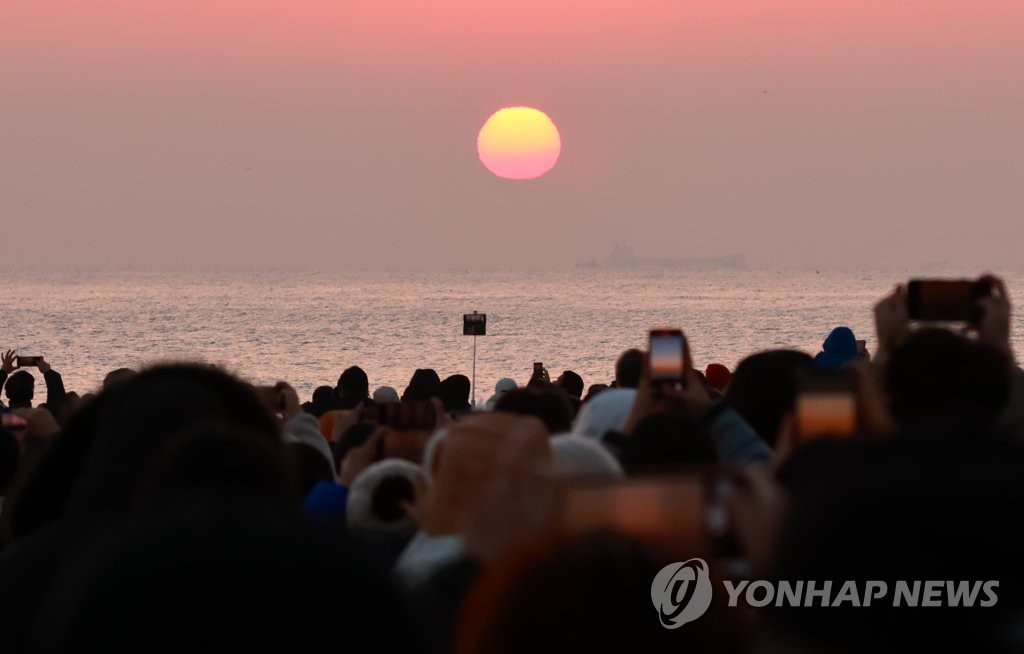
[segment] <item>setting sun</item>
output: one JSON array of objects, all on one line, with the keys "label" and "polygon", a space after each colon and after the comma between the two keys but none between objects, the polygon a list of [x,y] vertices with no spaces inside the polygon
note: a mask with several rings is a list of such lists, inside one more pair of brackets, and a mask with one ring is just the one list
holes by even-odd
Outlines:
[{"label": "setting sun", "polygon": [[539,178],[553,168],[560,156],[561,144],[559,132],[552,120],[542,111],[528,107],[512,107],[499,110],[489,118],[479,132],[477,143],[480,160],[494,174],[505,179],[524,180]]}]

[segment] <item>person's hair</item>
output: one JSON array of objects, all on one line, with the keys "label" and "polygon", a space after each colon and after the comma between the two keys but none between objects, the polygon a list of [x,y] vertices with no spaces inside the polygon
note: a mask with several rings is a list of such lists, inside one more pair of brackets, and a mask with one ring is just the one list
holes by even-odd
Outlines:
[{"label": "person's hair", "polygon": [[442,381],[440,387],[441,399],[446,410],[450,411],[465,408],[469,403],[471,388],[471,381],[467,376],[460,374],[456,374],[448,377]]},{"label": "person's hair", "polygon": [[581,399],[584,389],[584,382],[581,376],[570,370],[566,370],[561,374],[559,385],[569,396],[577,399]]},{"label": "person's hair", "polygon": [[618,359],[615,366],[615,386],[618,388],[638,388],[643,371],[645,359],[645,355],[641,350],[635,349],[629,349],[622,353]]},{"label": "person's hair", "polygon": [[9,400],[12,408],[26,407],[31,405],[34,394],[34,390],[35,380],[33,375],[27,371],[23,370],[19,370],[11,374],[7,380],[5,389],[6,395]]},{"label": "person's hair", "polygon": [[211,366],[192,364],[168,364],[154,367],[124,382],[105,390],[81,407],[48,450],[10,508],[12,533],[18,538],[45,525],[69,510],[84,507],[124,508],[133,504],[165,445],[180,435],[213,423],[235,427],[275,442],[280,440],[278,429],[270,415],[248,385]]},{"label": "person's hair", "polygon": [[1011,360],[1001,351],[945,329],[927,328],[915,331],[891,354],[885,373],[885,386],[890,398],[890,410],[904,431],[920,431],[935,434],[966,428],[979,432],[990,429],[1008,402],[1012,385]]},{"label": "person's hair", "polygon": [[114,385],[128,380],[134,377],[138,374],[135,370],[128,368],[118,368],[108,373],[104,378],[102,384],[102,388],[106,389]]},{"label": "person's hair", "polygon": [[212,366],[189,364],[171,364],[153,367],[103,392],[104,399],[95,426],[96,434],[86,466],[82,470],[72,501],[74,505],[119,508],[131,504],[162,450],[182,435],[205,425],[216,424],[243,430],[258,437],[279,443],[280,434],[273,419],[249,385]]},{"label": "person's hair", "polygon": [[312,404],[316,406],[329,406],[333,398],[334,390],[329,386],[324,385],[316,388],[312,395]]},{"label": "person's hair", "polygon": [[152,476],[145,482],[143,494],[147,500],[223,496],[236,496],[250,502],[257,496],[262,500],[274,500],[297,507],[300,497],[296,491],[296,485],[285,464],[286,454],[294,454],[296,448],[308,447],[327,470],[329,477],[333,476],[322,455],[306,445],[292,444],[285,446],[280,442],[246,430],[211,424],[186,433],[168,444],[155,463]]},{"label": "person's hair", "polygon": [[739,363],[725,392],[725,400],[754,430],[769,445],[774,447],[782,418],[794,409],[797,391],[797,379],[800,371],[813,368],[813,358],[805,353],[793,350],[771,350],[757,353],[747,357]]},{"label": "person's hair", "polygon": [[509,556],[485,570],[466,599],[456,634],[455,654],[518,654],[522,652],[641,652],[657,654],[684,652],[739,652],[737,631],[726,626],[727,615],[720,598],[712,603],[709,614],[679,629],[661,628],[651,601],[651,582],[671,559],[619,533],[597,532],[569,539],[539,542]]},{"label": "person's hair", "polygon": [[624,441],[620,461],[626,473],[631,476],[653,473],[668,473],[679,470],[716,462],[718,458],[716,447],[706,428],[700,423],[682,412],[654,414],[641,420],[629,437]]},{"label": "person's hair", "polygon": [[369,382],[366,373],[359,366],[352,366],[343,371],[338,380],[337,389],[338,396],[358,398],[363,399],[369,397]]},{"label": "person's hair", "polygon": [[84,651],[117,654],[135,652],[155,634],[162,634],[153,649],[168,652],[186,651],[198,642],[211,651],[279,649],[313,651],[343,632],[347,643],[372,643],[382,652],[418,652],[413,622],[404,601],[388,577],[350,538],[330,526],[302,519],[296,512],[285,512],[261,499],[221,498],[214,502],[167,503],[160,511],[140,512],[135,518],[91,545],[88,558],[76,558],[77,566],[58,566],[53,583],[68,604],[30,638],[48,652]]},{"label": "person's hair", "polygon": [[557,434],[567,432],[571,429],[573,417],[573,409],[568,397],[563,391],[549,388],[528,388],[510,391],[504,394],[495,404],[494,410],[537,417],[543,422],[551,434]]},{"label": "person's hair", "polygon": [[417,369],[411,378],[409,383],[401,397],[402,402],[426,401],[432,398],[441,398],[441,381],[436,371],[432,369]]},{"label": "person's hair", "polygon": [[12,433],[5,428],[0,427],[0,497],[4,496],[9,484],[13,479],[17,471],[20,451],[16,440]]},{"label": "person's hair", "polygon": [[587,403],[596,396],[603,391],[607,390],[610,387],[606,384],[602,384],[593,384],[588,388],[586,396],[583,398],[582,403],[585,404]]},{"label": "person's hair", "polygon": [[320,481],[334,481],[334,472],[330,463],[319,450],[307,443],[293,442],[285,446],[299,493],[304,499]]}]

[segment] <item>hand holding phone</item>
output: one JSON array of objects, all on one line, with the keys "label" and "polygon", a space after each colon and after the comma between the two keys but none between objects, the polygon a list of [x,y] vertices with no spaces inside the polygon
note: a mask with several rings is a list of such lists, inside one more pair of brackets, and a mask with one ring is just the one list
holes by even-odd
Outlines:
[{"label": "hand holding phone", "polygon": [[384,434],[382,458],[397,458],[407,460],[417,464],[422,463],[424,450],[432,432],[427,430],[415,431],[389,431]]},{"label": "hand holding phone", "polygon": [[397,431],[420,431],[432,433],[437,423],[437,414],[434,404],[428,400],[421,402],[410,402],[375,404],[363,407],[360,418],[362,421],[373,422]]},{"label": "hand holding phone", "polygon": [[973,281],[964,279],[912,279],[907,284],[907,307],[910,319],[923,322],[964,322],[974,325],[981,323],[983,311],[980,301],[992,295],[993,283],[988,277]]},{"label": "hand holding phone", "polygon": [[674,552],[717,551],[731,539],[731,531],[722,488],[724,479],[717,470],[708,469],[671,477],[634,479],[614,484],[573,486],[566,489],[562,506],[562,527],[569,533],[605,529],[611,529],[646,542],[653,547]]},{"label": "hand holding phone", "polygon": [[531,376],[531,382],[535,383],[539,383],[542,385],[550,384],[549,372],[544,368],[544,364],[541,362],[534,362],[533,367],[533,372]]}]

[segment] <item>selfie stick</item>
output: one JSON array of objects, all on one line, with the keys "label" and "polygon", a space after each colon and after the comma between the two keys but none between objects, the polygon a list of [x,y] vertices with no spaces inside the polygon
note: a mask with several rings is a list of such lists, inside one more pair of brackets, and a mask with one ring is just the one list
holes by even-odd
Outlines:
[{"label": "selfie stick", "polygon": [[476,353],[477,337],[475,333],[473,336],[473,353],[472,376],[472,404],[475,408],[476,405],[475,396],[475,379],[476,357]]}]

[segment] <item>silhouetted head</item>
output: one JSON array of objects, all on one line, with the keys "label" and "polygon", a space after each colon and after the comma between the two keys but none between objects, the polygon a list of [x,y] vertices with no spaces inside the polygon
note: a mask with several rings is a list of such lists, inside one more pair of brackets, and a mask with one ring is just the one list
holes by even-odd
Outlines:
[{"label": "silhouetted head", "polygon": [[1001,351],[945,329],[929,328],[913,332],[902,345],[891,353],[885,375],[892,413],[904,431],[941,433],[969,427],[976,432],[988,431],[1008,403],[1012,381],[1011,360]]},{"label": "silhouetted head", "polygon": [[584,383],[582,377],[573,371],[565,370],[558,379],[556,385],[560,387],[566,394],[575,399],[581,399],[584,388]]},{"label": "silhouetted head", "polygon": [[79,409],[82,406],[83,400],[75,391],[68,391],[65,395],[63,400],[54,414],[54,417],[61,426],[67,425],[70,421],[72,417]]},{"label": "silhouetted head", "polygon": [[807,354],[791,350],[771,350],[757,353],[746,358],[737,366],[725,394],[726,402],[740,414],[765,442],[773,446],[777,438],[780,423],[783,417],[794,409],[797,390],[797,378],[801,371],[813,367],[813,359]]},{"label": "silhouetted head", "polygon": [[731,381],[732,374],[725,365],[717,363],[712,363],[707,365],[705,372],[705,377],[708,384],[712,389],[723,393]]},{"label": "silhouetted head", "polygon": [[622,353],[616,363],[615,370],[615,386],[618,388],[638,388],[643,371],[645,359],[645,355],[641,350],[635,349],[629,349]]},{"label": "silhouetted head", "polygon": [[128,368],[118,368],[108,373],[104,378],[102,384],[102,388],[106,389],[114,385],[128,380],[136,376],[138,373],[132,369]]},{"label": "silhouetted head", "polygon": [[587,393],[582,402],[585,404],[591,400],[597,395],[603,391],[608,389],[610,387],[606,384],[593,384],[588,388]]},{"label": "silhouetted head", "polygon": [[400,400],[404,402],[426,401],[432,398],[441,398],[441,381],[436,371],[432,369],[417,369],[414,373]]},{"label": "silhouetted head", "polygon": [[841,326],[832,330],[823,342],[822,349],[815,357],[815,363],[820,367],[830,369],[840,368],[850,363],[858,360],[860,356],[855,335],[849,327]]},{"label": "silhouetted head", "polygon": [[369,397],[369,384],[367,375],[359,366],[352,366],[343,371],[338,380],[337,391],[338,397],[347,398],[365,399]]},{"label": "silhouetted head", "polygon": [[275,422],[248,385],[213,367],[199,365],[175,364],[154,367],[103,392],[98,399],[92,427],[95,432],[91,448],[72,497],[75,506],[121,508],[133,505],[142,483],[150,477],[154,465],[163,450],[183,435],[205,427],[242,430],[253,437],[279,443],[280,436]]},{"label": "silhouetted head", "polygon": [[572,428],[573,410],[568,397],[560,390],[549,388],[532,388],[528,387],[507,392],[496,402],[494,410],[517,414],[534,416],[543,422],[551,434],[557,434],[567,432]]},{"label": "silhouetted head", "polygon": [[302,405],[304,411],[318,418],[320,418],[329,411],[335,408],[336,398],[336,389],[325,385],[316,388],[312,395],[311,401]]},{"label": "silhouetted head", "polygon": [[297,491],[297,483],[301,483],[301,470],[297,473],[289,469],[286,463],[290,459],[294,465],[299,457],[295,450],[309,448],[312,454],[307,457],[312,463],[327,467],[328,478],[333,479],[330,469],[316,450],[305,445],[293,444],[286,446],[263,435],[242,429],[210,424],[183,434],[169,443],[156,461],[151,478],[145,481],[144,495],[147,501],[182,499],[201,502],[219,498],[236,498],[246,501],[275,503],[296,511],[300,497]]},{"label": "silhouetted head", "polygon": [[717,450],[712,439],[703,425],[682,412],[653,414],[642,420],[624,442],[620,460],[626,473],[631,476],[655,473],[666,473],[712,463],[718,460]]},{"label": "silhouetted head", "polygon": [[441,397],[444,407],[448,411],[463,411],[471,408],[470,404],[471,382],[469,378],[464,375],[457,374],[447,377],[441,384]]},{"label": "silhouetted head", "polygon": [[390,580],[343,535],[295,516],[267,510],[264,502],[237,500],[167,506],[163,511],[137,515],[127,524],[87,550],[89,555],[67,560],[55,576],[46,627],[40,627],[34,637],[43,652],[93,651],[114,654],[137,652],[141,643],[152,652],[182,652],[200,643],[204,649],[229,651],[312,651],[340,637],[347,643],[371,643],[382,652],[418,652],[409,615]]},{"label": "silhouetted head", "polygon": [[312,404],[315,406],[329,406],[334,394],[334,390],[329,386],[323,385],[325,386],[320,386],[315,389],[312,395]]},{"label": "silhouetted head", "polygon": [[34,388],[35,380],[32,374],[25,370],[16,370],[7,380],[5,390],[11,408],[26,408],[31,406],[34,395]]}]

